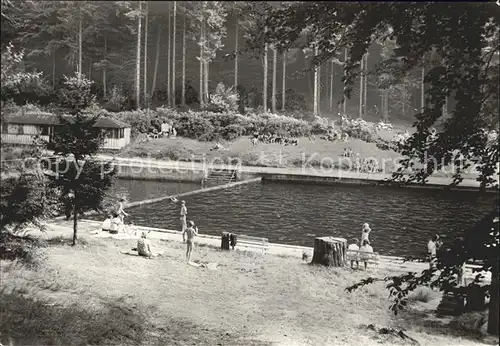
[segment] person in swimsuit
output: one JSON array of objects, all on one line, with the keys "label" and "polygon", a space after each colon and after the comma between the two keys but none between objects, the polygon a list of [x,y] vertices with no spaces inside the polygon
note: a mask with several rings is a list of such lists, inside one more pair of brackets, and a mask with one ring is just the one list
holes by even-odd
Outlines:
[{"label": "person in swimsuit", "polygon": [[128,214],[124,211],[123,206],[125,202],[125,198],[123,197],[122,197],[119,202],[118,210],[117,212],[120,218],[122,223],[124,222],[124,218],[125,216],[129,216],[129,214]]},{"label": "person in swimsuit", "polygon": [[185,200],[181,201],[180,220],[181,226],[181,232],[184,232],[187,226],[186,222],[187,214],[186,202],[184,201]]},{"label": "person in swimsuit", "polygon": [[361,239],[361,244],[363,244],[366,240],[368,244],[370,244],[369,237],[369,235],[371,231],[370,227],[368,223],[364,223],[363,225]]},{"label": "person in swimsuit", "polygon": [[[198,236],[198,229],[195,225],[193,221],[189,221],[188,223],[188,227],[184,229],[183,234],[182,232],[183,242],[186,242],[187,246],[186,257],[187,262],[190,262],[190,260],[192,252],[194,245],[194,239],[197,234]],[[187,234],[187,238],[186,240],[186,236]]]}]

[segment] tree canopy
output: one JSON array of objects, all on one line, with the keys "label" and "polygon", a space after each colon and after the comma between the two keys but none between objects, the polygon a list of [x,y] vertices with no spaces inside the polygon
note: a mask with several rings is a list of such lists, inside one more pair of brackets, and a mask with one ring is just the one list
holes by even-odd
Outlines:
[{"label": "tree canopy", "polygon": [[[457,153],[475,165],[480,174],[478,179],[484,187],[494,185],[495,166],[498,161],[498,142],[489,143],[485,130],[497,126],[498,108],[492,109],[491,104],[498,104],[498,89],[499,81],[498,56],[500,51],[498,6],[494,3],[392,3],[358,2],[350,3],[322,2],[297,2],[285,7],[274,9],[261,24],[269,29],[265,34],[262,29],[260,35],[283,51],[293,47],[296,41],[302,38],[305,30],[309,31],[307,46],[318,44],[320,53],[314,57],[313,64],[318,65],[331,59],[342,49],[348,48],[348,58],[344,65],[345,96],[349,97],[359,70],[361,59],[371,44],[392,39],[396,45],[391,55],[379,68],[383,69],[390,67],[403,79],[411,69],[421,65],[424,57],[435,51],[441,58],[442,63],[426,71],[425,78],[425,107],[416,115],[416,131],[402,151],[406,157],[399,172],[394,176],[400,180],[425,182],[433,171],[452,163],[457,163]],[[453,97],[456,102],[455,108],[444,122],[444,130],[432,141],[428,141],[430,130],[441,116],[446,97]],[[458,169],[454,179],[455,183],[460,183],[464,167]],[[422,164],[422,168],[415,168],[412,163],[415,158]]]}]

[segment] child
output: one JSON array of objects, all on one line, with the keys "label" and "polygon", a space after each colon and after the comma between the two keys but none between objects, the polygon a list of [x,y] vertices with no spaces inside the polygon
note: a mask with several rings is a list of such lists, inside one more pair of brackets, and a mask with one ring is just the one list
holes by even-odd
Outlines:
[{"label": "child", "polygon": [[[189,263],[194,245],[194,239],[197,234],[198,236],[198,229],[195,225],[193,221],[189,221],[188,223],[188,227],[184,229],[183,233],[182,231],[183,242],[186,242],[187,246],[186,257],[187,262]],[[187,235],[187,239],[186,240],[185,235]]]},{"label": "child", "polygon": [[361,243],[362,245],[365,241],[369,244],[370,244],[369,237],[369,235],[371,231],[370,227],[368,223],[364,223],[363,226],[362,230]]},{"label": "child", "polygon": [[186,203],[183,199],[183,201],[181,201],[180,219],[181,227],[181,232],[184,232],[187,226],[186,222],[187,216],[187,212]]}]

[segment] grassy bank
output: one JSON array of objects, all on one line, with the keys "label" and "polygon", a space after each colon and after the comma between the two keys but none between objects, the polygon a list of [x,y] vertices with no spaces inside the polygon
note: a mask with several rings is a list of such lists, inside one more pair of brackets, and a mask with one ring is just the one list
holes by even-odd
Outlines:
[{"label": "grassy bank", "polygon": [[375,344],[392,345],[405,344],[401,339],[367,330],[365,326],[372,323],[380,327],[406,328],[407,333],[424,345],[471,345],[479,343],[476,336],[445,319],[437,320],[431,316],[430,309],[437,305],[438,294],[426,292],[416,295],[409,311],[395,317],[388,310],[387,293],[381,285],[370,286],[350,294],[345,291],[346,286],[366,276],[367,272],[309,266],[299,259],[240,252],[222,252],[209,247],[197,247],[193,258],[202,262],[215,262],[220,265],[217,271],[189,266],[184,261],[184,248],[182,244],[162,241],[153,242],[154,246],[164,250],[164,256],[153,261],[123,254],[119,250],[128,249],[135,245],[135,241],[88,238],[86,245],[74,247],[61,243],[43,249],[43,260],[38,268],[31,269],[9,261],[2,261],[2,287],[0,305],[3,318],[0,325],[0,340],[4,345],[12,341],[12,345],[41,344],[75,345],[92,344],[149,345],[318,345]]},{"label": "grassy bank", "polygon": [[[339,169],[348,170],[353,167],[354,158],[348,159],[342,156],[345,148],[352,148],[355,153],[359,153],[361,158],[372,158],[377,160],[380,169],[389,174],[395,171],[399,154],[390,150],[386,151],[378,148],[375,143],[370,143],[357,139],[352,139],[347,142],[331,142],[318,139],[300,138],[298,146],[285,146],[273,143],[260,143],[252,147],[249,137],[241,137],[235,140],[223,142],[224,149],[218,150],[211,150],[214,146],[214,142],[202,142],[187,138],[165,139],[157,139],[146,142],[134,143],[120,151],[117,155],[122,157],[133,158],[148,158],[160,160],[199,161],[205,160],[209,163],[219,164],[224,163],[240,163],[247,166],[279,167],[283,168],[292,167],[310,167],[330,169]],[[435,172],[434,176],[438,177],[451,176],[450,169],[445,172]],[[475,178],[475,175],[465,173],[463,178]],[[391,136],[388,131],[386,137]]]}]

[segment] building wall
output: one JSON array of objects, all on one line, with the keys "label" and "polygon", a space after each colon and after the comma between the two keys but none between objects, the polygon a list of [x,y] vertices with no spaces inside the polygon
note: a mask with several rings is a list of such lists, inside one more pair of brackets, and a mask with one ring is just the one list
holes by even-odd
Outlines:
[{"label": "building wall", "polygon": [[[41,133],[41,129],[40,125],[29,125],[7,124],[7,133],[2,133],[1,136],[2,142],[8,144],[33,144],[33,140],[34,136]],[[124,128],[124,138],[105,138],[103,149],[120,149],[130,143],[130,128]],[[43,136],[39,135],[39,137],[46,141],[49,141],[49,136]],[[19,133],[19,128],[22,128],[22,134]]]}]

